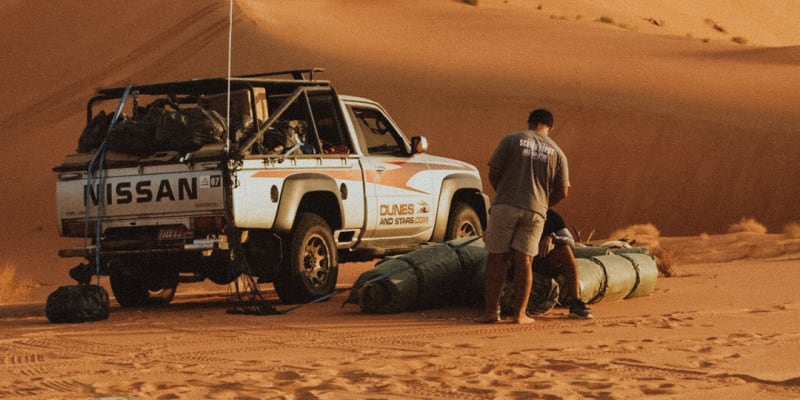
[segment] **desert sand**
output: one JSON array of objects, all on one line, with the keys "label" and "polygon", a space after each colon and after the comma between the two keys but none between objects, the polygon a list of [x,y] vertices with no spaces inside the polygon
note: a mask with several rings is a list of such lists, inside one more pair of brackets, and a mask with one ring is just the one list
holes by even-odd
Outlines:
[{"label": "desert sand", "polygon": [[[308,305],[280,316],[229,315],[224,286],[179,287],[177,299],[168,308],[138,310],[115,307],[107,322],[57,325],[48,323],[43,312],[46,295],[70,280],[66,271],[81,260],[57,258],[58,249],[75,243],[57,237],[52,167],[74,148],[85,120],[85,102],[98,87],[223,75],[227,73],[228,1],[48,2],[9,0],[0,3],[4,53],[0,61],[0,124],[6,139],[0,156],[2,212],[0,267],[9,281],[0,284],[0,371],[0,399],[33,398],[245,399],[252,398],[471,398],[800,398],[800,298],[797,294],[800,262],[797,156],[800,152],[800,29],[800,4],[790,1],[565,1],[480,0],[476,7],[454,0],[388,2],[316,0],[235,0],[231,67],[233,74],[315,67],[343,93],[373,98],[385,105],[407,135],[426,135],[433,153],[462,159],[478,166],[485,178],[487,157],[503,134],[522,128],[529,110],[547,106],[557,117],[553,136],[570,158],[572,189],[558,209],[584,237],[607,238],[634,224],[653,224],[676,269],[676,276],[660,277],[651,296],[593,305],[594,321],[571,321],[558,308],[529,326],[473,324],[477,308],[436,309],[390,315],[364,315],[353,305],[341,307],[348,286],[369,263],[342,266],[341,293],[327,302]],[[754,219],[743,232],[727,233],[742,218]]]}]

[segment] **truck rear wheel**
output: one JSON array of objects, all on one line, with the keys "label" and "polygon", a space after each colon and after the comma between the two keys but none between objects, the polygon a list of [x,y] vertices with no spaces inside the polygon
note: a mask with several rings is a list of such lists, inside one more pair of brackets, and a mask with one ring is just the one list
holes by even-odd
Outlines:
[{"label": "truck rear wheel", "polygon": [[130,260],[113,260],[110,265],[109,280],[114,296],[119,304],[124,307],[134,307],[162,305],[169,304],[174,297],[178,283],[176,270],[174,275],[168,270],[161,270],[149,265],[138,265]]},{"label": "truck rear wheel", "polygon": [[447,229],[445,235],[445,240],[450,240],[463,237],[478,236],[482,235],[483,231],[480,219],[475,211],[469,204],[461,202],[454,203],[449,216]]},{"label": "truck rear wheel", "polygon": [[338,273],[338,266],[337,253],[331,229],[324,219],[314,213],[300,213],[295,222],[290,235],[285,242],[287,247],[284,252],[286,256],[273,283],[277,294],[284,303],[298,303],[307,302],[329,294],[335,289]]}]

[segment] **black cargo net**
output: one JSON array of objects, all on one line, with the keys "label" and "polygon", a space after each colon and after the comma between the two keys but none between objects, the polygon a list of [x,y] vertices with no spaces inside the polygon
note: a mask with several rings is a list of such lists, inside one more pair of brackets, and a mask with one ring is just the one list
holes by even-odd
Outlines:
[{"label": "black cargo net", "polygon": [[263,315],[272,315],[281,314],[282,312],[278,311],[271,302],[267,300],[259,288],[256,279],[252,276],[246,273],[241,275],[228,285],[228,295],[227,302],[232,305],[226,312],[230,314]]}]

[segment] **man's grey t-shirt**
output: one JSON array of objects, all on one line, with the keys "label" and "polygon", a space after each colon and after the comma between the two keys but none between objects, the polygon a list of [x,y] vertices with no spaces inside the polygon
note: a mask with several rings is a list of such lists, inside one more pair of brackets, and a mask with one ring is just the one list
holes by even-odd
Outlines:
[{"label": "man's grey t-shirt", "polygon": [[567,159],[563,152],[551,138],[529,130],[509,134],[503,138],[489,160],[489,165],[501,170],[500,178],[497,185],[495,198],[492,204],[506,204],[529,210],[545,216],[549,205],[550,192],[556,187],[569,187],[569,175]]}]

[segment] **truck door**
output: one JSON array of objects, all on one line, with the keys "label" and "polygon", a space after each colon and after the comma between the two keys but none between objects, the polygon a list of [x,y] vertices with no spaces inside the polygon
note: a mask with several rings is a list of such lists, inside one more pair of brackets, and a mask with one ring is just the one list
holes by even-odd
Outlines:
[{"label": "truck door", "polygon": [[367,223],[366,236],[369,240],[380,241],[384,239],[402,241],[412,238],[416,240],[425,240],[431,235],[434,218],[434,203],[435,184],[424,178],[428,166],[421,155],[412,155],[408,144],[402,135],[382,109],[375,105],[366,103],[348,104],[347,108],[359,141],[359,148],[364,155],[362,159],[366,185],[365,190],[367,205]]}]

